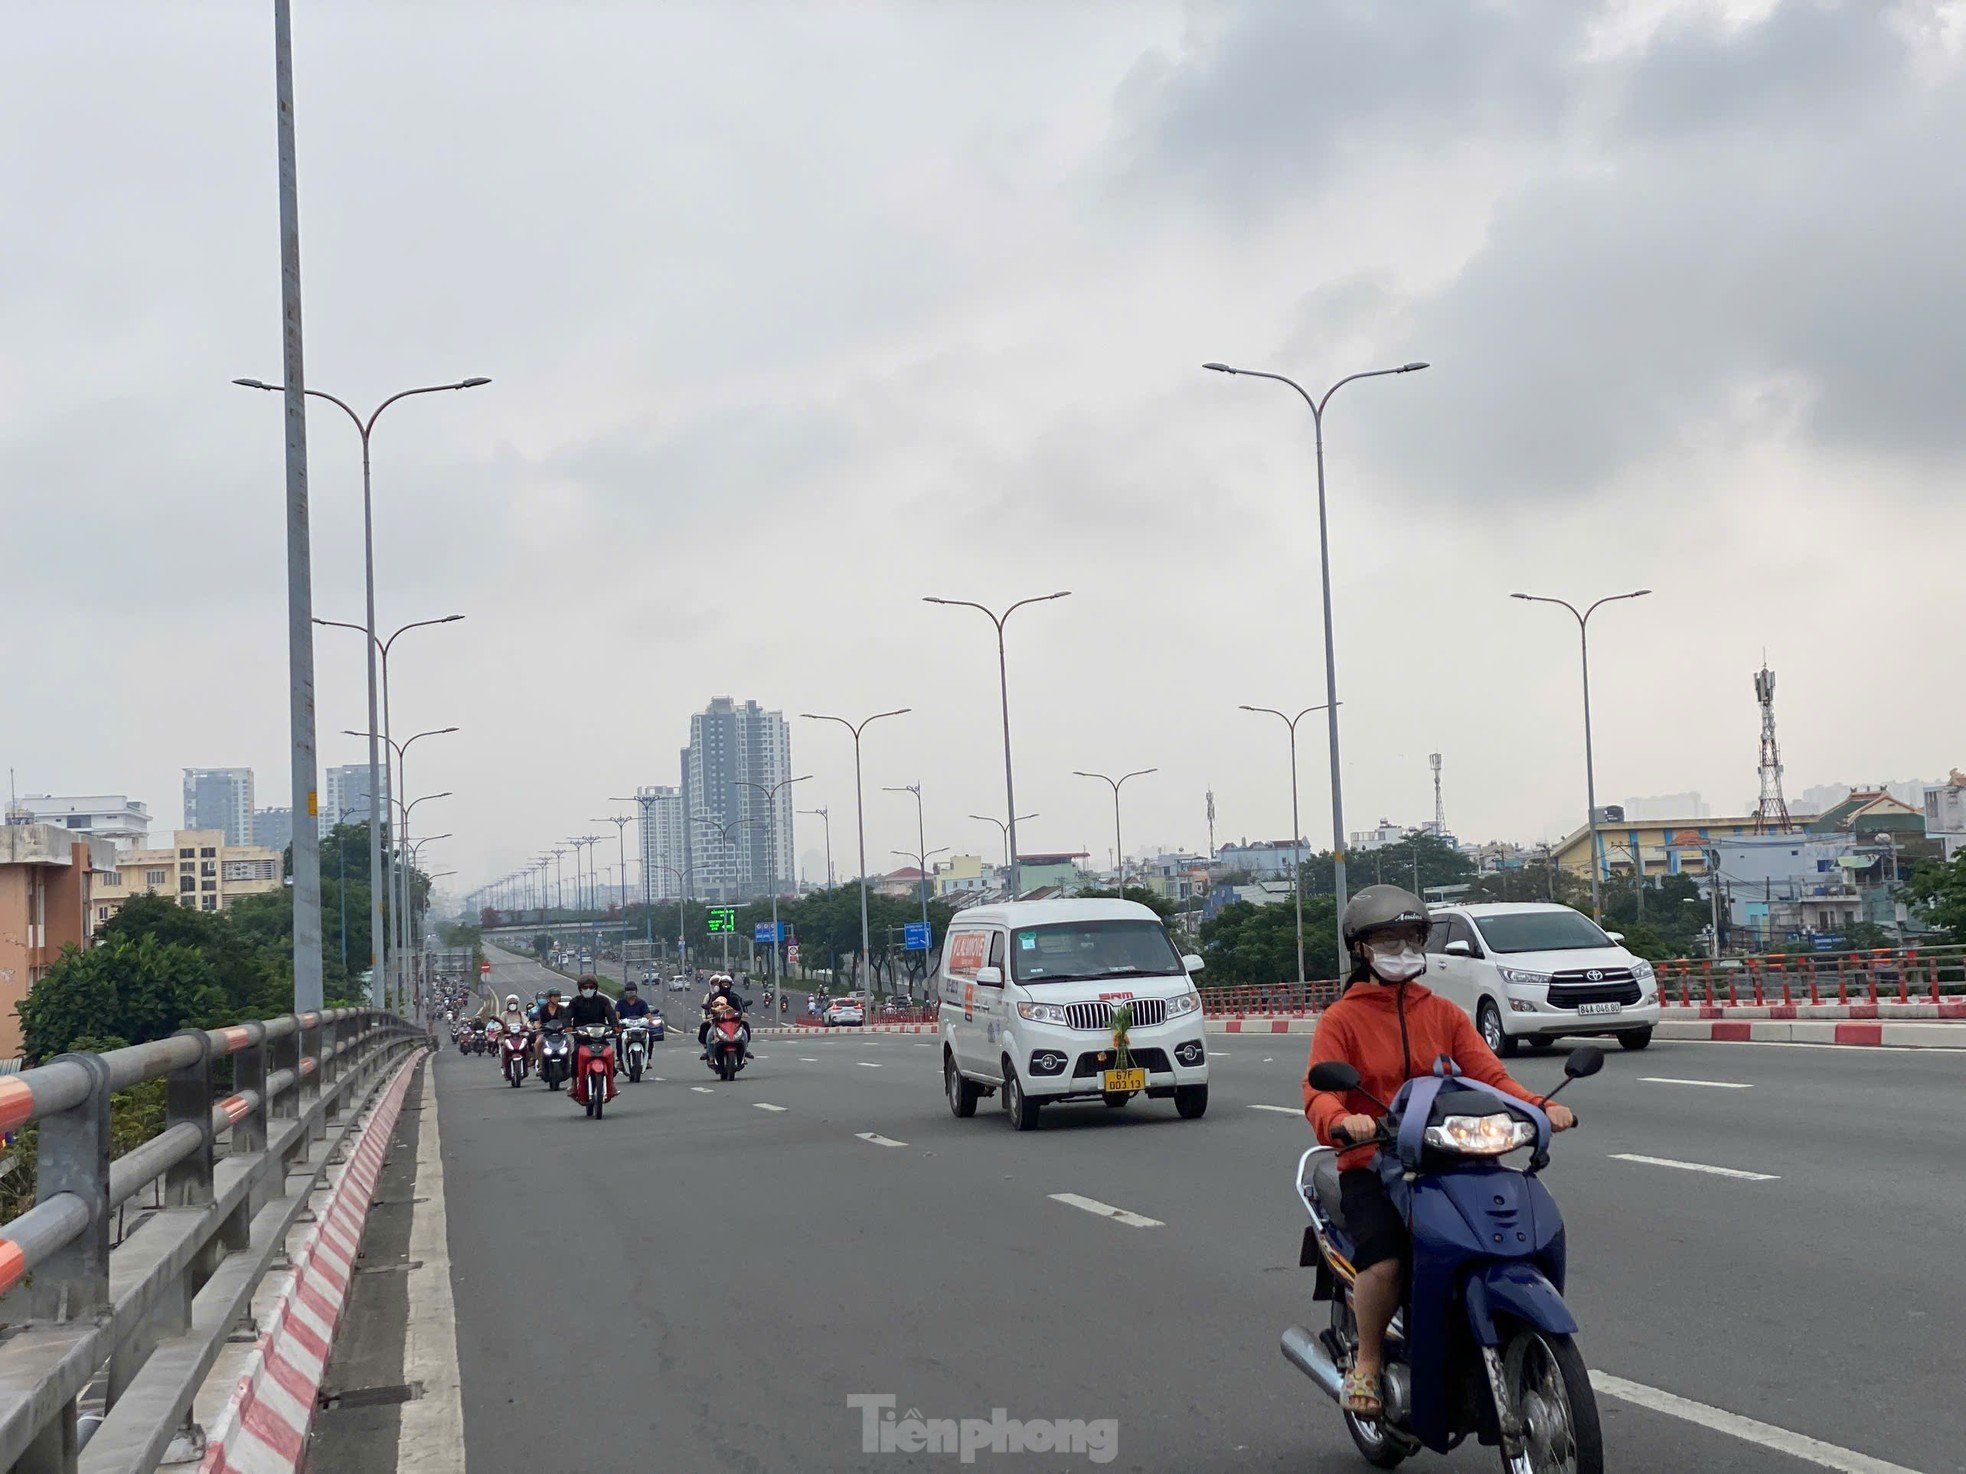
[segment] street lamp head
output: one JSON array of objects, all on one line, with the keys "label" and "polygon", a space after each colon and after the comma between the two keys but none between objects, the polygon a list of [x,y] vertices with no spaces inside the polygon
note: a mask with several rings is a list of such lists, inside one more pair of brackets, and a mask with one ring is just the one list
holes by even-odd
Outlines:
[{"label": "street lamp head", "polygon": [[1627,597],[1633,598],[1645,596],[1654,592],[1648,588],[1635,591]]},{"label": "street lamp head", "polygon": [[455,613],[443,617],[436,622],[438,623],[445,624],[462,621],[467,617],[460,613]]},{"label": "street lamp head", "polygon": [[1413,372],[1426,369],[1430,366],[1428,362],[1422,361],[1412,361],[1401,366],[1397,371],[1401,373]]},{"label": "street lamp head", "polygon": [[1226,364],[1218,362],[1209,362],[1202,365],[1205,370],[1234,374],[1238,373],[1238,370]]},{"label": "street lamp head", "polygon": [[262,390],[271,390],[276,387],[255,379],[239,378],[231,382],[238,386]]},{"label": "street lamp head", "polygon": [[1510,595],[1511,598],[1519,600],[1532,601],[1534,596],[1518,592]]},{"label": "street lamp head", "polygon": [[483,386],[492,382],[488,377],[479,376],[465,379],[456,386],[460,389],[465,389]]}]

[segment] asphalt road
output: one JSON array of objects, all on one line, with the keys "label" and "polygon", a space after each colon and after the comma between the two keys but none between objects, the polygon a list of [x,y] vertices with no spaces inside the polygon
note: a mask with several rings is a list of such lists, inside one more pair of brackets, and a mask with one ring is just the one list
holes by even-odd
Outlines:
[{"label": "asphalt road", "polygon": [[[943,1103],[933,1036],[838,1036],[759,1040],[760,1059],[733,1085],[718,1083],[685,1041],[659,1048],[653,1074],[595,1124],[559,1095],[505,1087],[493,1061],[443,1054],[436,1068],[469,1468],[881,1469],[953,1464],[951,1456],[864,1453],[856,1394],[885,1394],[929,1417],[1118,1419],[1118,1470],[1335,1470],[1363,1469],[1332,1406],[1278,1355],[1276,1337],[1287,1322],[1322,1323],[1296,1259],[1304,1219],[1289,1180],[1308,1135],[1294,1109],[1307,1039],[1221,1036],[1209,1116],[1182,1123],[1167,1102],[1054,1109],[1038,1133],[1015,1135],[987,1100],[973,1121],[955,1121]],[[1581,1347],[1595,1370],[1915,1470],[1966,1470],[1966,1274],[1960,1260],[1966,1054],[1665,1043],[1622,1055],[1567,1094],[1585,1124],[1560,1142],[1547,1180],[1567,1213]],[[1600,1393],[1610,1466],[1622,1470],[1796,1471],[1822,1465]],[[1071,1193],[1159,1221],[1139,1228],[1052,1199]],[[1413,1468],[1492,1469],[1493,1451],[1467,1449]],[[496,987],[530,993],[530,966],[497,955]],[[1523,1079],[1554,1082],[1557,1058],[1518,1060]]]}]

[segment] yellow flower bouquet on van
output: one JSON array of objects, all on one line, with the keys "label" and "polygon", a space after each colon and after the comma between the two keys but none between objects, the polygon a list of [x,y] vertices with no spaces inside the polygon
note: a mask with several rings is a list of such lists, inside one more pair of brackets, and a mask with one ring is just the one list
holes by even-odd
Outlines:
[{"label": "yellow flower bouquet on van", "polygon": [[1113,1007],[1110,1019],[1115,1056],[1113,1068],[1117,1070],[1131,1069],[1134,1065],[1129,1048],[1129,1035],[1133,1017],[1133,1003],[1129,1001]]}]

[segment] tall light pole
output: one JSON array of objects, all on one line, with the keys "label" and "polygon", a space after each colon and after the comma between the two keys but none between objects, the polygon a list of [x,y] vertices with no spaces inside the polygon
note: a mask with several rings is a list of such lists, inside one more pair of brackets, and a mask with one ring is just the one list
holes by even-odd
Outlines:
[{"label": "tall light pole", "polygon": [[625,855],[625,826],[634,819],[634,815],[612,815],[590,820],[590,822],[610,822],[617,826],[618,853],[623,901],[622,909],[623,917],[621,951],[622,977],[624,988],[628,980],[628,964],[626,954],[625,898],[626,892],[627,870]]},{"label": "tall light pole", "polygon": [[1125,861],[1121,838],[1120,790],[1126,782],[1134,778],[1157,772],[1157,767],[1127,773],[1116,778],[1103,773],[1074,770],[1074,776],[1081,776],[1107,782],[1112,788],[1114,803],[1116,854],[1118,866],[1117,894],[1119,899],[1124,900]]},{"label": "tall light pole", "polygon": [[[653,964],[653,924],[652,920],[653,892],[649,871],[652,842],[648,829],[650,808],[662,796],[639,792],[631,798],[612,797],[613,802],[634,802],[638,805],[645,907],[645,941]],[[681,945],[682,911],[679,906],[679,962],[685,955]],[[685,900],[687,891],[687,877],[679,875],[684,884]],[[679,874],[673,867],[662,865],[672,874]],[[684,843],[687,849],[687,832]]]},{"label": "tall light pole", "polygon": [[830,841],[830,810],[824,806],[812,809],[797,811],[801,813],[815,815],[822,818],[825,834],[825,841],[827,888],[830,892],[834,887],[834,874]]},{"label": "tall light pole", "polygon": [[[1341,918],[1348,898],[1338,721],[1339,699],[1336,692],[1335,659],[1323,437],[1323,412],[1333,394],[1346,384],[1361,379],[1415,372],[1429,367],[1426,362],[1414,361],[1395,368],[1360,372],[1341,378],[1316,399],[1294,380],[1280,374],[1240,369],[1216,361],[1202,365],[1208,370],[1281,382],[1297,392],[1310,409],[1314,420],[1325,657],[1327,685],[1326,693],[1332,813],[1335,907]],[[1338,977],[1347,975],[1350,964],[1340,925],[1338,941]]]},{"label": "tall light pole", "polygon": [[[718,835],[721,857],[727,883],[720,888],[721,898],[727,905],[731,899],[728,893],[731,888],[728,882],[730,870],[731,835],[735,830],[762,822],[758,820],[740,818],[726,824],[709,814],[698,814],[694,816],[697,821],[706,824]],[[729,970],[729,933],[724,931],[724,970]]]},{"label": "tall light pole", "polygon": [[1016,809],[1011,751],[1004,627],[1010,615],[1027,605],[1057,600],[1069,596],[1070,591],[1059,591],[1051,594],[1024,599],[1012,604],[1000,615],[979,603],[925,595],[924,601],[936,604],[977,609],[988,617],[995,627],[999,652],[999,665],[1006,789],[1006,813],[1009,817],[1007,831],[1010,854],[1010,889],[1012,900],[1021,892],[1016,837]]},{"label": "tall light pole", "polygon": [[929,860],[934,856],[950,853],[948,847],[940,847],[932,851],[910,851],[892,850],[893,855],[914,859],[923,882],[920,897],[922,924],[924,931],[925,949],[923,953],[923,980],[926,991],[928,980],[927,974],[930,948],[925,945],[932,940],[929,934],[927,880]]},{"label": "tall light pole", "polygon": [[1515,592],[1511,597],[1519,600],[1557,605],[1571,613],[1579,624],[1587,788],[1587,841],[1590,857],[1590,886],[1593,918],[1602,923],[1600,873],[1603,867],[1602,841],[1598,833],[1594,783],[1594,761],[1590,705],[1587,629],[1589,617],[1605,604],[1642,597],[1652,593],[1648,588],[1601,598],[1581,612],[1566,600]]},{"label": "tall light pole", "polygon": [[[866,727],[883,718],[907,714],[912,708],[902,708],[874,714],[856,724],[846,718],[828,714],[801,713],[802,718],[834,722],[846,728],[853,737],[859,862],[859,893],[862,941],[860,964],[861,991],[871,998],[871,968],[868,893],[864,822],[864,790],[862,777],[861,738]],[[1000,648],[1001,652],[1001,626],[999,622]],[[1006,724],[1006,744],[1009,731]]]},{"label": "tall light pole", "polygon": [[[1005,820],[994,816],[973,814],[968,816],[972,819],[993,824],[1001,831],[1005,850],[1005,860],[1006,872],[1010,868],[1012,857],[1010,834],[1010,827]],[[1034,819],[1041,816],[1035,812],[1015,817],[1020,821]]]},{"label": "tall light pole", "polygon": [[779,808],[778,794],[797,782],[810,780],[811,774],[786,778],[770,785],[764,785],[748,780],[738,780],[739,784],[757,790],[765,795],[767,810],[772,922],[772,954],[771,979],[775,985],[780,981],[779,960],[783,952],[778,918],[779,878],[776,871],[778,853],[776,823]]},{"label": "tall light pole", "polygon": [[[371,737],[384,743],[395,754],[398,789],[394,797],[399,807],[401,786],[406,780],[404,758],[408,749],[416,741],[428,736],[453,734],[460,728],[453,726],[442,729],[435,729],[419,732],[400,744],[394,743],[371,728],[369,732],[359,732],[345,728],[342,734],[357,737]],[[382,974],[379,968],[372,979],[372,1001],[381,999]],[[372,861],[380,852],[379,838],[372,836],[371,843]],[[381,910],[380,900],[372,896],[372,916],[379,918]],[[378,774],[372,765],[370,775],[372,790]],[[393,835],[392,844],[405,839],[407,835]],[[372,801],[371,811],[374,815],[380,806]],[[392,873],[390,894],[394,894]],[[377,946],[372,938],[372,950]],[[391,822],[393,828],[394,816],[392,811]],[[375,1001],[375,1006],[380,1007],[380,1001]]]},{"label": "tall light pole", "polygon": [[[341,398],[322,390],[301,387],[298,394],[331,402],[349,416],[360,437],[362,462],[366,609],[365,631],[368,636],[368,725],[370,733],[369,758],[371,797],[372,975],[380,972],[383,879],[381,842],[382,808],[379,790],[381,725],[379,708],[371,459],[371,440],[376,421],[391,404],[411,396],[477,387],[491,382],[487,377],[474,378],[401,391],[383,400],[366,419]],[[288,395],[289,438],[293,435],[295,395],[288,393],[287,387],[244,378],[232,381],[238,386]],[[288,370],[298,367],[298,321],[291,328],[297,339],[290,346]],[[308,639],[308,673],[311,699],[311,635]],[[296,287],[298,271],[296,260],[294,272]],[[301,430],[304,458],[304,425]],[[292,309],[297,319],[298,303]]]},{"label": "tall light pole", "polygon": [[[884,787],[882,791],[913,794],[916,802],[918,817],[918,850],[914,853],[918,856],[926,856],[924,809],[921,784],[917,784]],[[920,879],[919,894],[922,922],[926,934],[928,926],[928,881],[926,859],[922,858],[920,866]],[[935,853],[948,853],[945,847]],[[925,969],[928,954],[924,953],[924,965]]]},{"label": "tall light pole", "polygon": [[414,846],[409,839],[409,810],[426,800],[453,796],[449,790],[420,797],[405,806],[399,796],[393,799],[394,807],[402,812],[402,828],[391,854],[392,866],[389,877],[392,890],[391,921],[396,940],[394,949],[395,991],[399,1001],[407,991],[405,972],[413,952],[413,938],[409,915],[411,908]]},{"label": "tall light pole", "polygon": [[[687,874],[663,862],[655,862],[657,867],[674,876],[682,887],[682,894],[678,904],[678,949],[679,971],[686,976],[688,971],[685,923],[689,882]],[[652,934],[649,943],[652,956]],[[650,862],[645,858],[643,862],[646,867]]]},{"label": "tall light pole", "polygon": [[1296,726],[1302,717],[1324,709],[1321,705],[1306,708],[1291,717],[1280,710],[1243,704],[1238,709],[1254,713],[1275,715],[1285,722],[1288,731],[1291,786],[1291,807],[1294,863],[1293,876],[1296,910],[1296,954],[1299,987],[1303,987],[1307,982],[1304,943],[1302,896],[1302,873],[1303,857],[1302,832],[1299,814],[1299,788],[1296,743]]}]

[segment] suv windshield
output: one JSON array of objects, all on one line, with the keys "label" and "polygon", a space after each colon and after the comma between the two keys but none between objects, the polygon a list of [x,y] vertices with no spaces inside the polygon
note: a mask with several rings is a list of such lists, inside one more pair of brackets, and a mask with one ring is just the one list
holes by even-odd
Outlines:
[{"label": "suv windshield", "polygon": [[1513,953],[1611,948],[1616,945],[1591,919],[1571,910],[1495,914],[1473,918],[1490,950],[1499,953]]},{"label": "suv windshield", "polygon": [[1021,983],[1042,983],[1135,976],[1183,975],[1184,967],[1161,923],[1152,920],[1112,919],[1018,928],[1014,931],[1011,952],[1014,978]]}]

